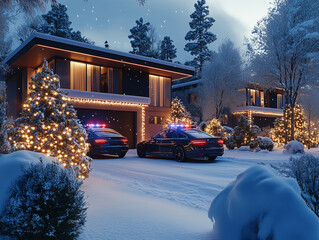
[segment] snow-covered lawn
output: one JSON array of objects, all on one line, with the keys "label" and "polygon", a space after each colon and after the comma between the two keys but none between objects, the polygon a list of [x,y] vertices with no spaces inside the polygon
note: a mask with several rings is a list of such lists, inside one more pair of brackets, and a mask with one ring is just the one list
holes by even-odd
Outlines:
[{"label": "snow-covered lawn", "polygon": [[[124,159],[94,159],[93,164],[93,170],[89,179],[85,181],[83,188],[86,192],[89,205],[86,228],[85,232],[81,235],[81,239],[161,239],[204,239],[213,239],[213,225],[208,216],[208,210],[212,201],[218,193],[232,181],[235,180],[236,176],[251,166],[258,164],[270,164],[275,162],[288,161],[291,155],[282,153],[283,149],[275,149],[271,152],[252,152],[233,150],[226,150],[224,156],[217,158],[216,162],[211,163],[203,161],[190,161],[183,163],[175,162],[174,160],[154,158],[137,158],[135,150],[130,150]],[[313,149],[309,151],[319,156],[319,149]]]}]

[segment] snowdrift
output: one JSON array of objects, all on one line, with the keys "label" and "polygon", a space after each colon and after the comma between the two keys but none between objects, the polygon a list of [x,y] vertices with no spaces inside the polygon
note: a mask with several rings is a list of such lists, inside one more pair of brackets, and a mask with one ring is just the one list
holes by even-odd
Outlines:
[{"label": "snowdrift", "polygon": [[250,168],[238,176],[236,180],[227,186],[213,201],[209,210],[208,216],[214,222],[214,233],[217,239],[229,240],[250,239],[259,239],[264,240],[268,239],[279,240],[310,240],[319,239],[319,220],[315,214],[308,208],[303,200],[300,196],[300,191],[299,187],[294,179],[289,179],[278,176],[272,169],[262,166],[255,166]]},{"label": "snowdrift", "polygon": [[47,155],[40,153],[23,150],[9,154],[0,155],[0,183],[1,181],[0,188],[0,212],[1,212],[6,202],[9,197],[9,190],[11,186],[15,181],[20,174],[23,167],[26,167],[33,162],[38,162],[41,157],[44,163],[52,162],[57,159],[52,157],[48,157]]}]

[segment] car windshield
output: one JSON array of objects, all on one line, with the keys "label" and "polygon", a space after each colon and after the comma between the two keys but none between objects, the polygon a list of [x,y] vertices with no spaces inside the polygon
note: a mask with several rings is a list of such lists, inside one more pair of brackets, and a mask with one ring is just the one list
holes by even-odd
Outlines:
[{"label": "car windshield", "polygon": [[93,129],[94,133],[100,137],[103,137],[113,135],[122,135],[120,134],[114,130],[112,129],[94,129],[94,131]]},{"label": "car windshield", "polygon": [[194,137],[199,138],[209,138],[207,137],[211,138],[213,136],[211,135],[201,131],[195,130],[185,130],[185,134],[186,133]]}]

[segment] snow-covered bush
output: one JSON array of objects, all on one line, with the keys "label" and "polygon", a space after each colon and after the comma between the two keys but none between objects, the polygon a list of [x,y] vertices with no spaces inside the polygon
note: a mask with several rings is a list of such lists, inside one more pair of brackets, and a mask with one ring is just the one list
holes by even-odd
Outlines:
[{"label": "snow-covered bush", "polygon": [[310,154],[306,154],[298,158],[290,157],[290,167],[292,171],[293,175],[296,179],[301,189],[301,195],[310,209],[319,217],[319,157]]},{"label": "snow-covered bush", "polygon": [[249,143],[249,145],[250,149],[253,150],[258,147],[258,141],[256,140],[252,141]]},{"label": "snow-covered bush", "polygon": [[86,219],[86,210],[84,197],[84,193],[80,188],[82,182],[76,179],[73,170],[69,169],[65,169],[57,163],[43,163],[41,160],[40,163],[30,164],[28,168],[24,169],[22,174],[13,185],[10,191],[10,197],[0,217],[0,234],[12,237],[16,239],[76,239],[83,229]]},{"label": "snow-covered bush", "polygon": [[274,143],[270,138],[266,137],[260,138],[262,137],[258,137],[258,147],[259,145],[260,149],[265,150],[272,151],[274,147]]},{"label": "snow-covered bush", "polygon": [[278,176],[276,172],[264,166],[255,166],[250,168],[238,176],[236,180],[228,185],[212,202],[208,215],[214,224],[214,232],[217,236],[212,237],[215,239],[270,239],[277,240],[308,239],[306,240],[318,239],[319,233],[319,219],[307,206],[300,196],[300,190],[295,180]]},{"label": "snow-covered bush", "polygon": [[304,153],[304,148],[303,144],[295,140],[292,141],[290,141],[287,145],[286,143],[284,153],[296,154],[297,153]]},{"label": "snow-covered bush", "polygon": [[226,147],[230,150],[233,150],[234,149],[236,145],[234,139],[234,138],[231,134],[229,137],[228,135],[225,141],[225,143]]},{"label": "snow-covered bush", "polygon": [[249,151],[252,149],[248,146],[242,146],[237,149],[240,151]]}]

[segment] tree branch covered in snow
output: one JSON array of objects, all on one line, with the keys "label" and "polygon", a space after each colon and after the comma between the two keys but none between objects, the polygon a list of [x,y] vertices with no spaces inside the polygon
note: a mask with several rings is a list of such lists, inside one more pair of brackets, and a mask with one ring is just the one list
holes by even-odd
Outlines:
[{"label": "tree branch covered in snow", "polygon": [[[319,2],[316,0],[279,0],[274,3],[273,8],[269,11],[268,15],[258,22],[252,33],[252,38],[248,45],[248,49],[251,55],[251,67],[256,78],[273,87],[280,87],[284,89],[285,93],[285,102],[286,108],[295,106],[301,89],[305,86],[318,83],[319,69],[319,43],[318,39],[319,29]],[[294,128],[291,128],[291,133],[293,139],[294,137]],[[294,122],[293,116],[291,121]]]},{"label": "tree branch covered in snow", "polygon": [[203,112],[203,120],[211,119],[213,117],[220,119],[223,111],[225,107],[231,108],[233,106],[237,103],[240,96],[238,92],[238,88],[243,87],[242,76],[242,60],[238,49],[235,48],[233,42],[226,40],[219,47],[217,52],[212,52],[211,57],[204,65],[202,75],[200,100],[202,104]]}]

